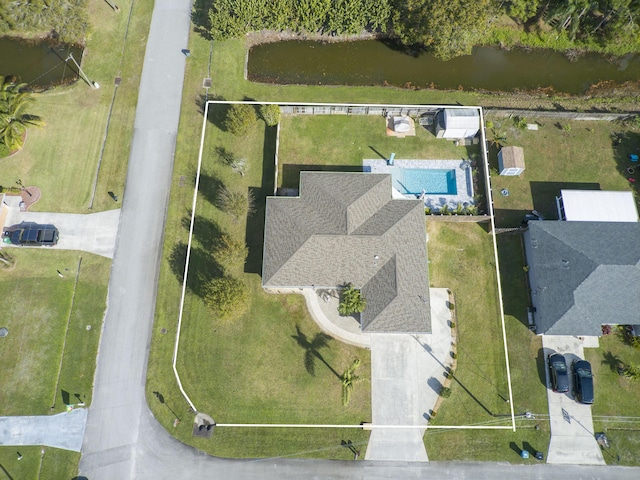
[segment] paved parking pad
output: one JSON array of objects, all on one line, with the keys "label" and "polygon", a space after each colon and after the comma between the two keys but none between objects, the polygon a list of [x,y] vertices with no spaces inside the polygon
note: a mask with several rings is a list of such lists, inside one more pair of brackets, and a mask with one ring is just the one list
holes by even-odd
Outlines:
[{"label": "paved parking pad", "polygon": [[[570,392],[563,394],[554,392],[551,388],[548,365],[545,363],[551,434],[547,463],[558,464],[605,465],[601,450],[595,439],[592,419],[591,406],[579,403],[573,398],[574,382],[570,374]],[[569,369],[575,359],[584,359],[584,342],[575,336],[542,336],[545,362],[548,355],[556,352],[564,355]]]}]

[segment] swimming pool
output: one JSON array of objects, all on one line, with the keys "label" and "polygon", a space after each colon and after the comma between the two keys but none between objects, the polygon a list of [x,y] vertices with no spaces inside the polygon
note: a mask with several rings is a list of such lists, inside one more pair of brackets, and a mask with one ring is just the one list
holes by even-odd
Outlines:
[{"label": "swimming pool", "polygon": [[424,193],[429,194],[457,195],[456,173],[455,169],[422,169],[390,167],[394,188],[403,194],[420,195]]}]

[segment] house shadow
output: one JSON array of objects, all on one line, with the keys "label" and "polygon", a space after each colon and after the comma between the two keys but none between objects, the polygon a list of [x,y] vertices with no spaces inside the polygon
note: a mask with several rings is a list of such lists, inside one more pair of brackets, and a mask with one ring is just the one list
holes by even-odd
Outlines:
[{"label": "house shadow", "polygon": [[494,211],[494,215],[495,223],[497,228],[515,228],[523,226],[526,213],[527,214],[531,212],[529,210],[521,209],[504,209],[496,208]]},{"label": "house shadow", "polygon": [[275,187],[274,182],[277,127],[270,127],[266,126],[264,134],[261,187],[250,187],[249,195],[253,195],[254,201],[254,211],[248,216],[247,221],[245,235],[248,251],[245,267],[245,273],[252,273],[261,274],[262,270],[264,237],[264,228],[266,209],[266,198],[273,195]]},{"label": "house shadow", "polygon": [[548,388],[546,374],[546,361],[544,349],[543,347],[538,350],[538,354],[536,358],[536,364],[539,380],[542,385],[546,388]]},{"label": "house shadow", "polygon": [[496,240],[498,248],[498,258],[500,266],[499,271],[503,293],[503,305],[505,314],[517,318],[524,326],[528,327],[527,307],[530,305],[528,280],[524,268],[526,261],[524,257],[524,247],[522,243],[522,236],[519,231],[512,233],[502,233],[496,236]]},{"label": "house shadow", "polygon": [[600,183],[566,182],[541,182],[531,181],[530,187],[534,209],[542,215],[547,220],[558,220],[558,216],[556,198],[560,196],[561,189],[576,190],[600,190]]},{"label": "house shadow", "polygon": [[640,161],[632,162],[629,156],[633,154],[640,156],[640,133],[630,132],[614,133],[611,137],[613,151],[617,169],[622,176],[627,179],[636,195],[640,192]]},{"label": "house shadow", "polygon": [[353,165],[313,165],[291,164],[283,164],[282,170],[281,187],[286,188],[299,189],[300,171],[320,171],[343,172],[362,172],[362,167]]}]

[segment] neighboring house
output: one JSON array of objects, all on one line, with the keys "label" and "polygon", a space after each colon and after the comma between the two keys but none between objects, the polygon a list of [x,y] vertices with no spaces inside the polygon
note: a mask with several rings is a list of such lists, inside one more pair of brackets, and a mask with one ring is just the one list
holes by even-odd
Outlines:
[{"label": "neighboring house", "polygon": [[635,200],[632,191],[571,190],[561,190],[561,197],[556,197],[558,216],[561,220],[574,221],[632,222],[638,222],[639,218]]},{"label": "neighboring house", "polygon": [[266,203],[264,248],[262,280],[264,289],[299,288],[333,289],[349,283],[360,289],[368,305],[360,316],[361,329],[366,332],[429,333],[431,329],[426,227],[423,202],[419,200],[392,199],[392,178],[388,174],[318,172],[301,172],[299,197],[268,197]]},{"label": "neighboring house", "polygon": [[437,115],[437,121],[435,130],[437,138],[456,139],[463,139],[475,137],[480,129],[480,118],[478,109],[468,108],[446,108],[439,111]]},{"label": "neighboring house", "polygon": [[524,239],[531,296],[537,333],[551,335],[598,336],[602,334],[601,324],[640,324],[640,223],[625,222],[553,221],[530,221]]}]

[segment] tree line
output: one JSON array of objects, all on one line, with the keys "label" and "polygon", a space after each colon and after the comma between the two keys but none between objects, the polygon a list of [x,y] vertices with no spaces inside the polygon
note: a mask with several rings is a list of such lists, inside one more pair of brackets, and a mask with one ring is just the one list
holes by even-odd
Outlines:
[{"label": "tree line", "polygon": [[[491,0],[212,0],[206,20],[208,33],[216,40],[241,37],[249,32],[267,30],[333,35],[353,35],[367,32],[387,36],[407,46],[426,47],[442,60],[469,53],[472,47],[487,40],[499,17],[508,16],[527,29],[553,30],[575,42],[626,45],[632,44],[640,48],[640,0],[513,0],[509,1]],[[197,2],[194,17],[201,17],[203,5]]]},{"label": "tree line", "polygon": [[0,0],[0,34],[16,34],[20,35],[29,34],[44,34],[63,43],[82,43],[89,28],[89,18],[87,8],[87,0]]}]

